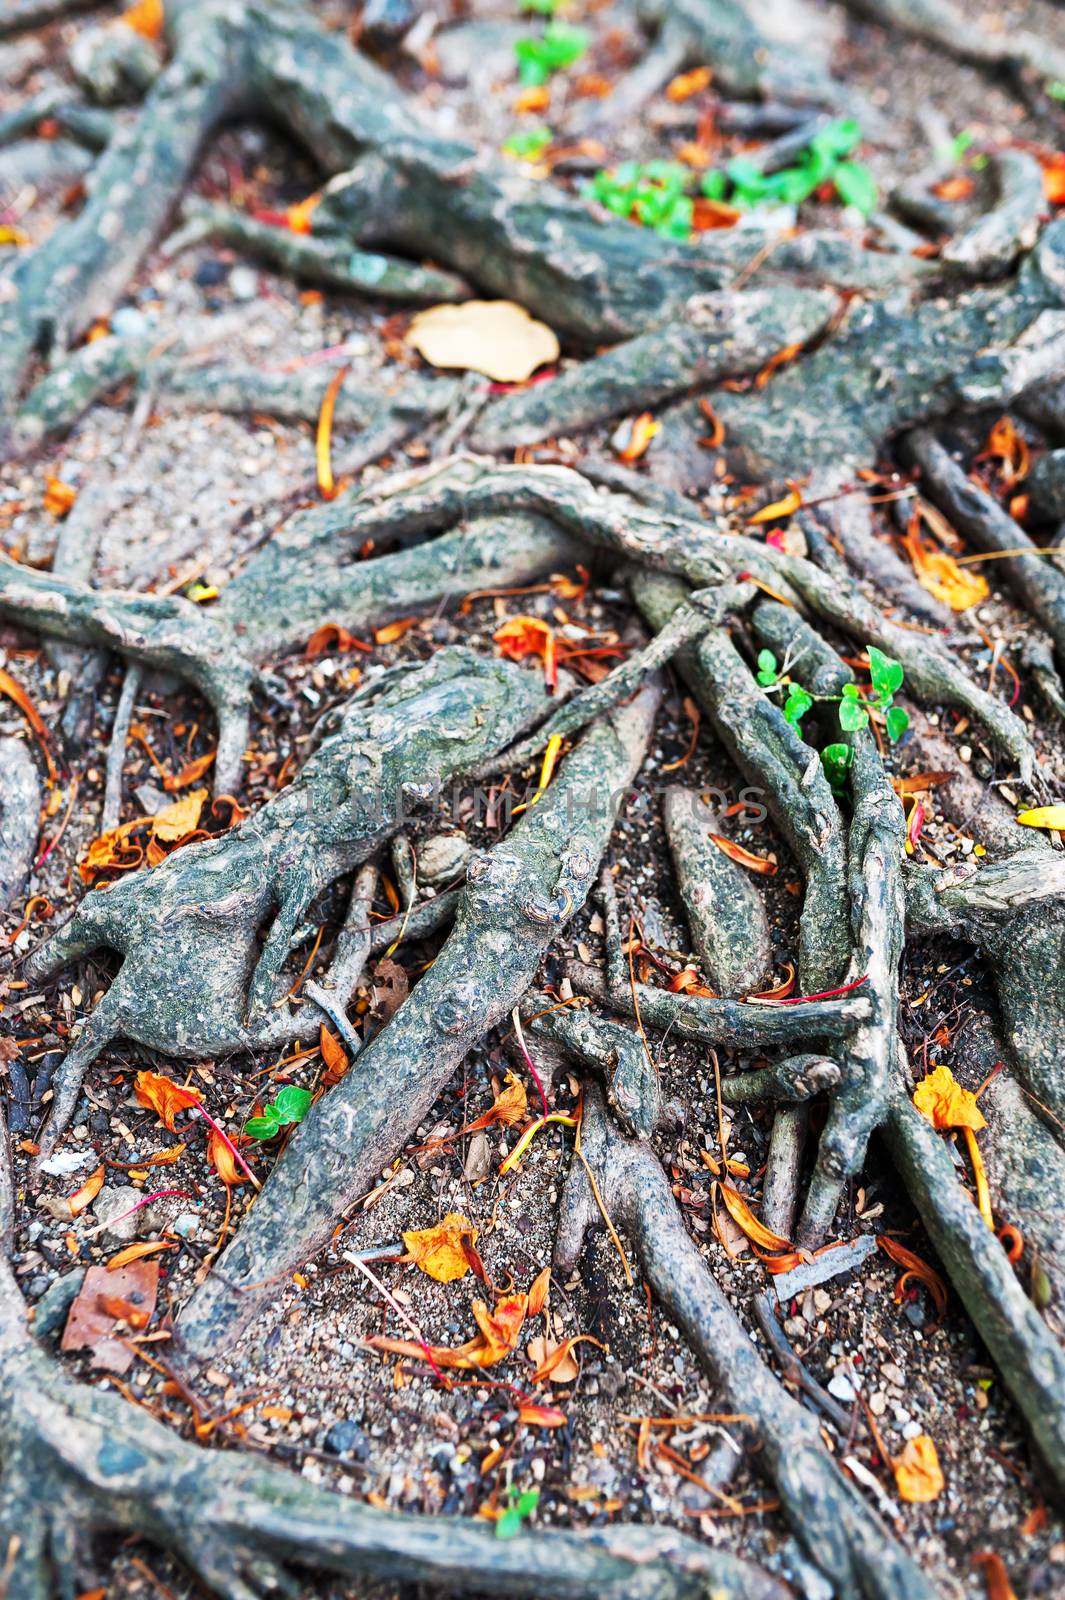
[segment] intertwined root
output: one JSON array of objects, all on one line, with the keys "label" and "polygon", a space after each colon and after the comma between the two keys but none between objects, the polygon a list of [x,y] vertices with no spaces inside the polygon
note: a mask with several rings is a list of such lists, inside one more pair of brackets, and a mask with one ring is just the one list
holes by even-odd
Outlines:
[{"label": "intertwined root", "polygon": [[[535,673],[458,648],[439,652],[423,667],[402,673],[377,693],[357,698],[344,710],[338,730],[325,739],[294,782],[229,834],[178,851],[153,871],[138,873],[86,896],[71,921],[31,956],[26,968],[37,981],[99,947],[118,950],[124,964],[55,1076],[53,1111],[41,1144],[46,1154],[70,1120],[85,1070],[108,1041],[121,1035],[175,1056],[203,1057],[282,1044],[308,1028],[305,1011],[276,1006],[280,972],[297,930],[320,892],[369,856],[400,824],[413,794],[430,792],[513,741],[546,707],[545,691]],[[162,971],[168,976],[162,988],[151,978]],[[261,952],[256,937],[267,929]]]}]

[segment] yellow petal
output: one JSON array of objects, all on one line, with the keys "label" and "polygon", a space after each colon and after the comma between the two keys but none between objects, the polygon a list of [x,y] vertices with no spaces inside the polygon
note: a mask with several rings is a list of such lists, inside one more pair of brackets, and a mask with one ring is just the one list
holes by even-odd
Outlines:
[{"label": "yellow petal", "polygon": [[1054,830],[1065,829],[1065,804],[1055,804],[1026,810],[1018,814],[1017,821],[1023,825]]}]

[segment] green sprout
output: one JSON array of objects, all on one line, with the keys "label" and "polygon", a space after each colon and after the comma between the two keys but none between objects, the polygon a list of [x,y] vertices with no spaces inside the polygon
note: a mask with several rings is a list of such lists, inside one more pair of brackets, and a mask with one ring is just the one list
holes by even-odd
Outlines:
[{"label": "green sprout", "polygon": [[[868,727],[871,709],[882,714],[888,738],[892,744],[898,743],[909,725],[909,714],[893,701],[904,680],[903,665],[873,645],[867,649],[873,698],[866,698],[857,684],[845,683],[840,696],[815,695],[784,673],[773,651],[766,649],[758,651],[756,681],[769,692],[788,689],[782,710],[785,719],[798,731],[802,719],[816,701],[837,704],[840,729],[849,734]],[[851,763],[852,753],[850,746],[842,742],[828,745],[822,752],[822,764],[833,792],[840,796],[844,790],[847,770]]]},{"label": "green sprout", "polygon": [[659,160],[645,163],[630,161],[608,171],[600,171],[587,187],[587,192],[610,212],[624,218],[632,218],[666,237],[684,240],[690,236],[694,207],[693,198],[686,192],[690,179],[689,171],[677,163]]},{"label": "green sprout", "polygon": [[537,1507],[541,1490],[533,1488],[522,1492],[515,1501],[513,1491],[509,1491],[510,1503],[495,1522],[495,1531],[497,1538],[504,1539],[512,1538],[520,1532],[522,1523]]},{"label": "green sprout", "polygon": [[244,1125],[243,1132],[253,1139],[270,1140],[277,1136],[285,1127],[299,1123],[305,1115],[311,1104],[312,1096],[309,1090],[293,1085],[288,1085],[280,1090],[274,1101],[264,1106],[260,1114],[249,1119]]},{"label": "green sprout", "polygon": [[504,153],[526,161],[536,161],[553,141],[552,131],[545,126],[532,129],[517,131],[505,140],[502,147]]},{"label": "green sprout", "polygon": [[588,35],[583,31],[552,20],[546,26],[541,37],[522,38],[514,43],[520,82],[524,87],[539,87],[546,83],[552,74],[570,66],[584,54],[588,44]]},{"label": "green sprout", "polygon": [[823,768],[833,794],[841,797],[845,790],[847,771],[851,764],[853,757],[852,748],[847,744],[840,742],[830,744],[821,751],[821,759]]}]

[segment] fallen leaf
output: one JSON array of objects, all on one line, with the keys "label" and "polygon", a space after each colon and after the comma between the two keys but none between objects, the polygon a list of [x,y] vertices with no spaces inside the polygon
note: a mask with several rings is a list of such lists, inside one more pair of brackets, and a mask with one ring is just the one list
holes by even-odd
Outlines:
[{"label": "fallen leaf", "polygon": [[235,1159],[232,1146],[212,1128],[209,1136],[207,1150],[208,1158],[226,1187],[247,1182],[247,1175],[241,1169]]},{"label": "fallen leaf", "polygon": [[984,1129],[987,1124],[977,1104],[975,1095],[961,1086],[946,1065],[939,1065],[920,1082],[913,1095],[913,1105],[940,1131],[956,1128]]},{"label": "fallen leaf", "polygon": [[165,13],[164,0],[138,0],[138,2],[121,14],[119,20],[135,32],[151,41],[156,42],[162,39],[165,23]]},{"label": "fallen leaf", "polygon": [[1016,1594],[1010,1582],[1007,1570],[1002,1559],[997,1553],[989,1551],[975,1552],[972,1558],[973,1567],[982,1568],[988,1600],[1017,1600]]},{"label": "fallen leaf", "polygon": [[165,1250],[177,1248],[171,1241],[159,1239],[134,1242],[120,1250],[105,1263],[106,1269],[113,1272],[136,1261]]},{"label": "fallen leaf", "polygon": [[651,412],[644,412],[629,423],[627,430],[618,430],[624,434],[625,442],[619,447],[615,446],[619,459],[625,462],[632,462],[641,458],[646,452],[654,436],[660,431],[661,424],[653,418]]},{"label": "fallen leaf", "polygon": [[46,477],[46,484],[43,500],[44,509],[58,519],[67,515],[76,503],[78,491],[50,472]]},{"label": "fallen leaf", "polygon": [[735,862],[761,875],[773,875],[778,871],[776,863],[749,851],[725,837],[711,832],[708,836],[720,850]]},{"label": "fallen leaf", "polygon": [[152,820],[152,835],[161,842],[173,843],[183,839],[197,828],[204,803],[209,795],[206,787],[191,791],[159,812]]},{"label": "fallen leaf", "polygon": [[65,1197],[42,1196],[38,1200],[38,1206],[60,1221],[71,1221],[87,1208],[99,1194],[104,1184],[105,1167],[101,1164],[71,1196]]},{"label": "fallen leaf", "polygon": [[739,209],[723,201],[697,196],[693,202],[691,224],[693,234],[735,227],[743,214]]},{"label": "fallen leaf", "polygon": [[482,1300],[474,1300],[471,1308],[479,1333],[460,1347],[424,1346],[417,1342],[375,1336],[366,1341],[370,1346],[384,1352],[424,1360],[430,1358],[439,1367],[465,1370],[485,1368],[504,1360],[514,1353],[528,1307],[528,1297],[523,1292],[501,1296],[492,1312]]},{"label": "fallen leaf", "polygon": [[202,1097],[198,1091],[180,1086],[163,1075],[146,1070],[137,1072],[135,1083],[135,1095],[139,1103],[155,1112],[166,1127],[172,1132],[175,1128],[175,1119],[181,1111],[198,1105]]},{"label": "fallen leaf", "polygon": [[7,245],[19,247],[25,247],[31,244],[31,238],[25,231],[11,224],[0,224],[0,245]]},{"label": "fallen leaf", "polygon": [[985,447],[976,457],[977,461],[991,459],[1001,462],[1003,478],[1007,486],[1011,486],[1027,476],[1030,466],[1030,450],[1027,442],[1017,429],[1009,416],[1003,416],[992,426]]},{"label": "fallen leaf", "polygon": [[724,442],[726,435],[725,425],[718,416],[709,400],[704,397],[699,402],[700,410],[710,424],[710,434],[697,441],[704,447],[714,449],[719,448]]},{"label": "fallen leaf", "polygon": [[564,1426],[567,1420],[565,1414],[557,1409],[529,1402],[524,1402],[519,1406],[518,1421],[526,1425],[552,1429]]},{"label": "fallen leaf", "polygon": [[373,969],[374,1013],[385,1021],[390,1020],[411,992],[406,969],[389,957],[383,957]]},{"label": "fallen leaf", "polygon": [[315,630],[309,638],[303,654],[309,658],[328,653],[343,653],[354,651],[370,652],[373,647],[351,634],[337,623],[327,623]]},{"label": "fallen leaf", "polygon": [[331,456],[332,428],[337,397],[350,368],[347,364],[333,375],[324,393],[319,415],[316,434],[316,458],[317,480],[320,495],[323,500],[329,501],[335,498],[337,491],[332,471]]},{"label": "fallen leaf", "polygon": [[671,79],[666,86],[665,93],[666,99],[676,104],[685,101],[709,86],[713,76],[712,69],[708,66],[701,66],[679,74]]},{"label": "fallen leaf", "polygon": [[384,645],[394,643],[404,636],[420,620],[416,617],[408,617],[391,623],[374,630],[374,640],[377,645]]},{"label": "fallen leaf", "polygon": [[1053,830],[1065,830],[1065,804],[1056,804],[1024,810],[1018,814],[1017,821],[1022,825]]},{"label": "fallen leaf", "polygon": [[538,1316],[545,1308],[549,1295],[551,1280],[551,1267],[545,1267],[535,1279],[529,1292],[527,1314],[530,1318]]},{"label": "fallen leaf", "polygon": [[944,1480],[934,1442],[929,1435],[920,1435],[906,1442],[901,1453],[894,1461],[893,1468],[900,1498],[909,1503],[925,1503],[935,1500],[944,1489]]},{"label": "fallen leaf", "polygon": [[749,525],[760,525],[772,521],[789,517],[802,507],[802,495],[796,487],[792,486],[788,495],[764,507],[747,519]]},{"label": "fallen leaf", "polygon": [[948,1300],[946,1287],[940,1275],[918,1255],[887,1235],[879,1235],[877,1241],[879,1247],[898,1265],[904,1269],[896,1283],[894,1295],[896,1303],[901,1302],[905,1293],[908,1279],[912,1277],[923,1283],[932,1296],[938,1316],[941,1320],[946,1311]]},{"label": "fallen leaf", "polygon": [[167,776],[163,780],[163,787],[168,792],[175,792],[187,787],[203,776],[215,761],[217,751],[211,751],[206,754],[187,762],[176,775]]},{"label": "fallen leaf", "polygon": [[960,566],[948,551],[928,545],[922,539],[920,531],[922,511],[919,506],[914,512],[902,541],[903,547],[910,559],[919,582],[925,590],[957,612],[963,612],[986,599],[990,591],[987,581],[982,575]]},{"label": "fallen leaf", "polygon": [[48,730],[35,705],[28,694],[16,680],[4,669],[0,667],[0,693],[12,700],[26,718],[30,725],[44,755],[50,779],[56,778],[56,769],[52,758],[48,741]]},{"label": "fallen leaf", "polygon": [[744,1197],[731,1185],[721,1182],[719,1188],[726,1208],[733,1221],[753,1243],[764,1249],[774,1251],[792,1249],[791,1241],[767,1228],[754,1214]]},{"label": "fallen leaf", "polygon": [[322,198],[320,192],[316,192],[301,201],[286,208],[285,215],[286,224],[292,232],[303,235],[311,234],[313,226],[313,213]]},{"label": "fallen leaf", "polygon": [[525,1121],[528,1115],[527,1091],[523,1082],[511,1071],[506,1071],[505,1086],[495,1098],[492,1107],[480,1117],[463,1127],[462,1133],[476,1132],[493,1125],[511,1126]]},{"label": "fallen leaf", "polygon": [[431,366],[476,371],[497,382],[523,382],[539,367],[557,360],[561,349],[555,333],[543,323],[531,317],[524,308],[508,300],[474,301],[458,305],[437,305],[417,314],[410,324],[406,340]]},{"label": "fallen leaf", "polygon": [[944,179],[932,186],[932,192],[937,198],[949,202],[959,201],[971,197],[974,191],[974,180],[966,175],[955,175]]},{"label": "fallen leaf", "polygon": [[774,354],[756,375],[754,381],[754,387],[760,389],[766,386],[777,370],[793,361],[802,350],[801,341],[789,345]]},{"label": "fallen leaf", "polygon": [[90,1266],[68,1316],[61,1344],[62,1351],[89,1349],[91,1366],[119,1374],[127,1371],[133,1360],[133,1350],[119,1332],[118,1324],[135,1317],[141,1326],[147,1326],[154,1313],[158,1287],[159,1263],[154,1260],[140,1260],[112,1271],[102,1266]]},{"label": "fallen leaf", "polygon": [[326,1069],[321,1082],[325,1088],[333,1087],[346,1073],[350,1064],[348,1055],[339,1041],[323,1023],[320,1027],[320,1049]]},{"label": "fallen leaf", "polygon": [[581,1342],[590,1342],[603,1350],[604,1345],[589,1335],[576,1335],[559,1342],[542,1335],[532,1338],[526,1350],[536,1367],[531,1381],[536,1384],[547,1381],[558,1384],[572,1383],[579,1375],[579,1367],[572,1354],[573,1348]]},{"label": "fallen leaf", "polygon": [[544,663],[545,684],[552,689],[557,685],[557,660],[555,636],[549,624],[537,618],[523,615],[508,620],[492,635],[501,655],[510,660],[521,660],[531,653],[540,656]]},{"label": "fallen leaf", "polygon": [[478,1231],[464,1214],[450,1213],[433,1227],[402,1233],[403,1241],[416,1266],[430,1277],[439,1282],[448,1282],[463,1277],[471,1266],[463,1245],[466,1239],[472,1245],[476,1243]]},{"label": "fallen leaf", "polygon": [[1045,197],[1051,203],[1057,205],[1065,205],[1065,158],[1059,155],[1054,157],[1052,161],[1043,167],[1043,184]]}]

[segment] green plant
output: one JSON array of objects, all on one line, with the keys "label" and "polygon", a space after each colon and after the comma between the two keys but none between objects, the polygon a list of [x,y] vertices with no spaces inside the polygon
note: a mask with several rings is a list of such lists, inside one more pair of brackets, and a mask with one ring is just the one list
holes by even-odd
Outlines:
[{"label": "green plant", "polygon": [[667,237],[687,240],[691,230],[694,205],[692,197],[686,192],[692,175],[678,163],[658,160],[645,163],[625,162],[614,169],[599,171],[585,190],[609,211],[624,218],[631,218]]},{"label": "green plant", "polygon": [[302,1120],[310,1106],[312,1098],[310,1091],[294,1085],[288,1085],[280,1090],[274,1101],[264,1106],[260,1114],[251,1118],[245,1123],[243,1132],[254,1139],[267,1140],[274,1138],[286,1126],[297,1124]]},{"label": "green plant", "polygon": [[537,160],[551,143],[553,138],[552,131],[545,126],[526,130],[520,130],[509,136],[502,145],[502,150],[507,154],[523,160]]},{"label": "green plant", "polygon": [[[803,717],[817,700],[838,705],[838,719],[842,732],[855,732],[867,726],[870,718],[870,706],[883,715],[886,732],[891,743],[897,743],[909,725],[909,716],[903,708],[894,704],[894,696],[903,684],[904,670],[901,664],[874,646],[869,646],[867,650],[873,699],[868,699],[857,684],[846,683],[840,696],[815,696],[783,672],[773,651],[764,648],[758,653],[756,675],[757,682],[767,690],[788,689],[783,711],[786,720],[797,729]],[[822,753],[822,760],[834,792],[841,793],[851,755],[850,746],[840,743],[828,746]]]},{"label": "green plant", "polygon": [[520,1532],[522,1523],[536,1508],[540,1495],[540,1489],[534,1489],[524,1491],[514,1500],[512,1491],[508,1492],[509,1504],[496,1521],[495,1526],[496,1536],[501,1539],[512,1538]]},{"label": "green plant", "polygon": [[550,21],[540,37],[524,38],[516,41],[515,46],[520,83],[526,87],[538,87],[546,83],[553,73],[570,66],[584,54],[588,43],[588,37],[584,30],[573,28],[559,22]]},{"label": "green plant", "polygon": [[794,165],[768,175],[749,157],[737,156],[722,170],[717,169],[704,175],[701,184],[702,193],[709,199],[727,202],[742,210],[767,202],[799,206],[824,183],[831,182],[839,198],[867,215],[876,207],[877,187],[871,171],[864,163],[846,159],[861,140],[861,129],[855,118],[847,118],[831,123],[813,137]]},{"label": "green plant", "polygon": [[822,766],[833,793],[838,796],[844,794],[847,771],[853,759],[853,753],[850,745],[840,742],[827,745],[821,753]]}]

